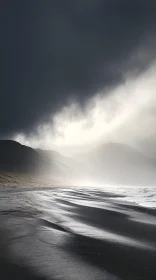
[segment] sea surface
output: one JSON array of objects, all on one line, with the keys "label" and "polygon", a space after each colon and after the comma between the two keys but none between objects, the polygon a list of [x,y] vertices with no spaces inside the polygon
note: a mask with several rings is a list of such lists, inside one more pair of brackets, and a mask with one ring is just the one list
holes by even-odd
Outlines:
[{"label": "sea surface", "polygon": [[92,187],[65,187],[60,188],[44,189],[33,189],[15,188],[1,190],[0,195],[0,279],[30,279],[95,280],[115,280],[119,279],[134,280],[156,280],[156,187],[126,187],[118,186],[114,187],[110,186]]}]

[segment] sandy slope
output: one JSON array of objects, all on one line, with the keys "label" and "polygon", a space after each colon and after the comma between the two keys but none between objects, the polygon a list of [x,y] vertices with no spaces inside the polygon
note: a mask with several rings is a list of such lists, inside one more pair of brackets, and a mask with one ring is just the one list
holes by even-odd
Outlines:
[{"label": "sandy slope", "polygon": [[18,173],[12,173],[0,171],[0,187],[3,188],[7,188],[18,187],[22,188],[23,187],[34,188],[38,188],[43,187],[41,188],[48,187],[48,188],[50,187],[63,185],[63,181],[60,180],[62,179],[56,178],[55,179],[53,175],[53,178],[45,176],[31,176],[26,174]]}]

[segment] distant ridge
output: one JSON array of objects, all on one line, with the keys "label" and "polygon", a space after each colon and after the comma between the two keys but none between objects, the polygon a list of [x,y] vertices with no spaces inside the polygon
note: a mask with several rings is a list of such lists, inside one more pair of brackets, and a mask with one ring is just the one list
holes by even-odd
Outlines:
[{"label": "distant ridge", "polygon": [[136,150],[131,147],[118,143],[110,143],[99,146],[88,153],[79,155],[73,158],[64,157],[64,156],[52,150],[47,150],[35,149],[22,145],[16,141],[8,140],[0,140],[0,171],[24,173],[30,174],[45,175],[51,178],[57,178],[65,183],[70,182],[74,185],[92,184],[93,185],[99,184],[106,185],[104,184],[120,185],[147,186],[156,185],[156,177],[155,173],[156,167],[156,161]]},{"label": "distant ridge", "polygon": [[100,146],[93,150],[89,153],[76,157],[77,160],[85,165],[86,169],[88,169],[90,174],[93,174],[93,177],[99,182],[105,182],[117,184],[128,185],[156,185],[156,177],[155,173],[156,169],[156,159],[155,161],[149,157],[131,147],[121,143],[115,143],[107,143]]}]

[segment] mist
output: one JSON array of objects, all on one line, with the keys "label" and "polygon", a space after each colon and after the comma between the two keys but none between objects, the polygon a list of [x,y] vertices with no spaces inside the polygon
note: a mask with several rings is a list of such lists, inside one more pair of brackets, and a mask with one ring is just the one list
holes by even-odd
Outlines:
[{"label": "mist", "polygon": [[39,148],[51,150],[55,150],[62,153],[67,156],[72,156],[79,153],[84,153],[104,143],[115,142],[123,143],[140,149],[147,154],[147,147],[154,143],[156,139],[156,134],[154,129],[155,125],[156,103],[156,97],[155,93],[156,83],[156,64],[154,63],[147,71],[137,76],[133,74],[126,75],[124,82],[112,90],[96,92],[96,95],[87,102],[84,108],[80,107],[77,103],[70,103],[70,105],[64,107],[53,116],[52,114],[51,121],[38,126],[36,134],[16,134],[13,138],[21,143],[35,148]]},{"label": "mist", "polygon": [[47,280],[98,280],[132,280],[136,279],[147,280],[156,280],[156,128],[156,0],[34,0],[17,0],[13,1],[2,1],[0,12],[1,33],[0,56],[0,171],[0,279]]}]

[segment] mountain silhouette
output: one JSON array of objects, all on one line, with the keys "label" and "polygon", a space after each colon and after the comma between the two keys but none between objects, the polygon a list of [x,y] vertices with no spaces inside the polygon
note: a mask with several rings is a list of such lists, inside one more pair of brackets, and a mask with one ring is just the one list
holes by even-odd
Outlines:
[{"label": "mountain silhouette", "polygon": [[107,143],[102,145],[91,151],[87,154],[77,157],[77,160],[83,164],[84,164],[89,173],[97,180],[97,182],[115,183],[127,185],[141,185],[156,184],[156,177],[155,173],[156,167],[156,159],[155,161],[149,157],[131,147],[124,144],[118,143]]},{"label": "mountain silhouette", "polygon": [[29,147],[22,145],[19,143],[15,141],[9,140],[0,140],[0,170],[7,171],[19,172],[28,173],[34,173],[39,172],[44,169],[48,167],[48,165],[40,155],[33,149]]},{"label": "mountain silhouette", "polygon": [[138,151],[133,148],[123,144],[117,143],[107,143],[97,147],[98,148],[92,150],[88,153],[71,158],[66,157],[52,150],[33,149],[11,140],[0,140],[0,170],[2,171],[32,174],[46,175],[52,178],[56,177],[65,183],[70,182],[73,184],[109,184],[132,185],[156,185],[156,177],[155,173],[156,167],[156,161]]}]

